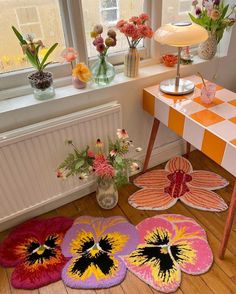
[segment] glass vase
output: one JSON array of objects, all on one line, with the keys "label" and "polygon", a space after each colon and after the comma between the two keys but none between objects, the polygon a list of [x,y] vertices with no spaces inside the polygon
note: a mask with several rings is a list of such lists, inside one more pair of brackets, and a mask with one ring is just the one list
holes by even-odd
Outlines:
[{"label": "glass vase", "polygon": [[201,59],[208,60],[212,59],[215,55],[217,51],[217,43],[216,34],[209,32],[208,35],[208,39],[204,42],[199,45],[198,50],[198,55]]},{"label": "glass vase", "polygon": [[51,72],[38,71],[33,73],[28,76],[28,79],[33,90],[34,97],[38,100],[46,100],[54,97],[55,95],[55,91],[53,85],[53,76]]},{"label": "glass vase", "polygon": [[127,54],[125,55],[124,62],[124,72],[125,76],[133,78],[138,76],[139,70],[140,57],[137,48],[129,48],[129,50]]},{"label": "glass vase", "polygon": [[117,204],[118,200],[118,191],[115,183],[113,179],[114,178],[101,178],[99,177],[97,181],[97,185],[96,198],[98,203],[101,208],[106,209],[110,209],[114,208]]},{"label": "glass vase", "polygon": [[113,65],[107,61],[107,56],[102,54],[98,55],[98,60],[92,65],[90,69],[93,75],[93,79],[96,84],[101,85],[106,85],[108,84],[114,79],[115,75],[115,69]]}]

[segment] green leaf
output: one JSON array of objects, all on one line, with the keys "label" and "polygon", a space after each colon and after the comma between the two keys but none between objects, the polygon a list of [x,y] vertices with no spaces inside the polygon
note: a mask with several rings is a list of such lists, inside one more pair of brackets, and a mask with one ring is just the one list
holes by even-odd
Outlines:
[{"label": "green leaf", "polygon": [[47,62],[49,63],[45,63],[41,69],[43,70],[45,68],[50,64],[53,62]]},{"label": "green leaf", "polygon": [[84,159],[80,160],[76,163],[75,168],[77,170],[78,170],[84,165],[85,161],[83,160]]},{"label": "green leaf", "polygon": [[58,44],[59,43],[55,43],[55,44],[51,46],[51,47],[47,52],[44,57],[41,63],[40,68],[42,69],[49,56],[54,50],[57,46]]},{"label": "green leaf", "polygon": [[123,160],[122,157],[118,156],[116,156],[115,160],[117,164],[121,164]]},{"label": "green leaf", "polygon": [[26,44],[28,43],[24,40],[24,38],[23,37],[17,29],[13,26],[12,25],[12,29],[14,32],[19,41],[20,41],[21,45]]},{"label": "green leaf", "polygon": [[229,6],[230,5],[226,5],[224,8],[220,17],[220,19],[223,19],[225,16],[228,10]]}]

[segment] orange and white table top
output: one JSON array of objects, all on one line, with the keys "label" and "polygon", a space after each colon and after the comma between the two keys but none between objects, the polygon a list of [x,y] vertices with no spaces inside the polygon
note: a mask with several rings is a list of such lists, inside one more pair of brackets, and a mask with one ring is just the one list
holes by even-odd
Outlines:
[{"label": "orange and white table top", "polygon": [[165,125],[205,154],[236,177],[236,94],[222,87],[217,85],[215,98],[211,104],[202,104],[200,96],[200,90],[203,86],[200,78],[196,76],[185,77],[195,83],[195,89],[193,93],[185,96],[174,96],[162,93],[159,89],[159,85],[152,86],[144,89],[143,96],[143,109],[149,113]]}]

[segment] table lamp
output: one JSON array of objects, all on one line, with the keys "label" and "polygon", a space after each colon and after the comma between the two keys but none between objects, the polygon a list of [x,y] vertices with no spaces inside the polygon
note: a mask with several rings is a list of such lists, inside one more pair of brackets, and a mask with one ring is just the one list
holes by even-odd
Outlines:
[{"label": "table lamp", "polygon": [[174,23],[167,24],[161,27],[155,32],[154,36],[154,40],[162,44],[170,45],[178,48],[177,74],[175,79],[166,80],[160,83],[160,90],[165,93],[172,95],[182,95],[190,93],[194,90],[194,82],[180,78],[180,55],[182,47],[189,46],[200,43],[204,41],[208,38],[208,34],[205,28],[201,26],[194,23],[188,22],[176,22]]}]

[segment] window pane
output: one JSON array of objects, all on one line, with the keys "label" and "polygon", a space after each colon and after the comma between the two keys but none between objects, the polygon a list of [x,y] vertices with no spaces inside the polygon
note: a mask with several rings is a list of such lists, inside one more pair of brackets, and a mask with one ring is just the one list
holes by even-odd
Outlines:
[{"label": "window pane", "polygon": [[57,42],[60,43],[52,55],[50,60],[57,61],[59,60],[59,54],[65,46],[65,42],[63,32],[60,13],[59,9],[58,0],[0,0],[0,27],[5,29],[0,29],[0,73],[26,68],[31,66],[24,56],[18,41],[11,28],[12,24],[24,35],[32,32],[36,39],[41,39],[47,48]]},{"label": "window pane", "polygon": [[117,0],[101,0],[101,7],[104,8],[110,8],[117,7]]},{"label": "window pane", "polygon": [[189,20],[189,18],[188,14],[191,10],[192,6],[192,0],[164,0],[166,1],[162,1],[162,24],[164,24],[177,21]]},{"label": "window pane", "polygon": [[[93,39],[89,36],[95,24],[102,24],[104,29],[102,36],[105,38],[108,30],[112,28],[116,30],[117,36],[117,46],[109,48],[108,54],[110,55],[117,52],[123,51],[128,49],[128,45],[126,37],[115,29],[115,25],[118,20],[123,19],[128,20],[132,16],[140,15],[143,11],[143,5],[145,0],[106,0],[82,0],[83,8],[84,21],[86,37],[87,48],[89,57],[97,56],[98,53],[95,48],[92,44]],[[139,46],[144,46],[141,41]],[[117,9],[112,9],[112,7],[117,7]]]}]

